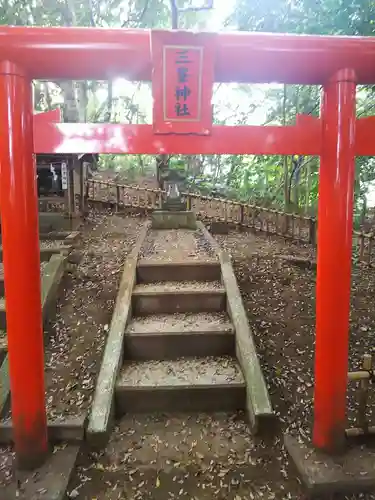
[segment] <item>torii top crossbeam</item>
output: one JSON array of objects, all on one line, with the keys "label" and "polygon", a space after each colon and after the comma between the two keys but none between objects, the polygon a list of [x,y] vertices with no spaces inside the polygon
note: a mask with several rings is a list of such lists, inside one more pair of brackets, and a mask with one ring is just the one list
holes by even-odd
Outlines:
[{"label": "torii top crossbeam", "polygon": [[[264,83],[273,82],[301,84],[323,84],[337,71],[348,67],[355,71],[358,84],[374,83],[375,79],[375,39],[368,37],[345,37],[223,32],[218,34],[210,33],[215,39],[215,56],[214,81],[219,82],[235,82]],[[123,76],[130,80],[141,81],[151,80],[152,63],[151,59],[150,40],[151,30],[141,30],[73,28],[1,27],[0,32],[0,59],[8,59],[24,68],[32,79],[106,79]]]}]

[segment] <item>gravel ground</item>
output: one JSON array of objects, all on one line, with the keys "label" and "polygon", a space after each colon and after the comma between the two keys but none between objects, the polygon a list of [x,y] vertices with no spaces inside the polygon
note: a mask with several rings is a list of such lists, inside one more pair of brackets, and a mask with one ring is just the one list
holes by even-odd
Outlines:
[{"label": "gravel ground", "polygon": [[216,259],[215,253],[200,230],[195,231],[180,229],[178,230],[153,230],[149,231],[145,241],[141,250],[141,257],[156,260],[158,259],[172,261],[201,260]]},{"label": "gravel ground", "polygon": [[243,383],[243,377],[237,362],[235,359],[228,356],[221,357],[189,358],[181,358],[177,360],[131,362],[125,365],[121,371],[120,377],[121,385],[136,386],[140,387],[144,386],[187,385],[204,385],[234,383]]},{"label": "gravel ground", "polygon": [[132,320],[127,329],[128,333],[168,332],[188,332],[195,331],[220,329],[220,331],[230,331],[232,328],[231,322],[225,313],[210,313],[188,314],[180,314],[160,315],[153,315],[142,317],[137,317]]},{"label": "gravel ground", "polygon": [[[79,265],[65,277],[65,292],[58,304],[56,320],[51,329],[52,332],[46,341],[45,353],[46,367],[46,398],[48,417],[53,418],[85,414],[90,404],[99,368],[104,345],[117,292],[118,285],[126,255],[130,252],[139,232],[141,220],[129,218],[124,219],[116,216],[93,215],[82,230],[82,259]],[[13,456],[9,449],[2,448],[0,452],[0,486],[9,481],[12,474],[11,468]]]}]

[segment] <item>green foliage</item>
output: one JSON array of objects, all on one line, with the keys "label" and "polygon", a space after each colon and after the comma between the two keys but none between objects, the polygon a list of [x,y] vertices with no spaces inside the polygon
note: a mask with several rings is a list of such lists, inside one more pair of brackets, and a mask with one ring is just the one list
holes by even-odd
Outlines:
[{"label": "green foliage", "polygon": [[[375,35],[375,3],[371,0],[292,0],[257,0],[250,2],[246,0],[237,0],[229,21],[231,25],[240,30],[292,33],[344,35]],[[248,190],[254,190],[266,204],[271,199],[273,203],[288,206],[294,196],[292,209],[301,209],[302,202],[306,211],[313,211],[317,204],[318,188],[318,159],[304,159],[301,168],[291,172],[290,161],[280,176],[281,157],[273,160],[264,157],[257,161],[257,176],[252,170],[242,178]],[[319,115],[319,99],[320,89],[316,87],[298,86],[290,85],[286,87],[275,87],[268,91],[266,99],[269,104],[269,111],[266,122],[274,124],[294,124],[296,114],[301,113]],[[358,158],[356,164],[355,198],[357,205],[361,204],[368,190],[369,183],[375,179],[375,165],[372,158]],[[358,116],[374,115],[374,85],[358,88],[357,107]],[[279,176],[275,176],[274,164],[278,165]],[[303,191],[300,188],[303,181],[305,185]],[[280,183],[284,186],[281,190]]]},{"label": "green foliage", "polygon": [[[319,163],[317,158],[296,158],[217,155],[207,156],[198,155],[189,157],[173,156],[170,160],[170,168],[186,170],[189,187],[207,194],[214,193],[252,202],[314,213],[317,205]],[[289,33],[352,35],[375,35],[375,2],[368,0],[236,0],[231,14],[225,25],[232,29]],[[3,0],[0,4],[0,23],[12,25],[69,26],[132,28],[171,28],[171,8],[169,0]],[[39,82],[34,82],[34,104],[36,110],[42,111],[62,106],[65,119],[70,121],[85,120],[95,122],[147,123],[150,118],[145,101],[151,97],[150,84],[136,84],[119,94],[112,81],[64,82]],[[214,124],[243,125],[250,123],[262,111],[265,125],[293,125],[299,113],[319,116],[320,88],[312,86],[290,85],[270,85],[261,92],[253,86],[240,84],[214,86]],[[100,158],[100,168],[111,169],[129,178],[155,170],[155,159],[150,156],[117,156],[107,155]],[[358,207],[365,204],[370,183],[375,180],[375,164],[373,158],[357,158],[355,196]],[[375,114],[375,86],[360,86],[357,95],[357,113],[359,117]],[[211,15],[209,11],[183,13],[179,15],[179,27],[204,30]]]}]

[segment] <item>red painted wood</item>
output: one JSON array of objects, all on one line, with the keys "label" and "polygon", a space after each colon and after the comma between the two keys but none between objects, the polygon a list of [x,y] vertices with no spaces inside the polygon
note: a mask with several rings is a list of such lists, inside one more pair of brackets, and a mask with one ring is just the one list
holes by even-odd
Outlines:
[{"label": "red painted wood", "polygon": [[350,293],[353,219],[353,204],[355,169],[355,124],[356,88],[354,72],[345,72],[337,75],[335,80],[325,86],[322,104],[323,140],[319,178],[318,219],[318,238],[316,312],[315,382],[313,443],[317,448],[333,452],[343,447],[345,438],[349,334]]},{"label": "red painted wood", "polygon": [[154,135],[152,125],[89,124],[56,123],[45,121],[39,123],[34,132],[35,153],[107,153],[118,154],[122,153],[137,154],[285,154],[303,154],[316,155],[320,154],[321,140],[320,123],[318,119],[307,116],[298,118],[297,125],[288,127],[260,126],[242,126],[238,127],[220,126],[213,126],[211,136],[206,137],[202,136]]},{"label": "red painted wood", "polygon": [[18,462],[22,468],[40,464],[47,453],[47,427],[45,405],[44,376],[44,357],[41,297],[37,191],[33,147],[33,124],[31,90],[30,82],[15,65],[3,61],[0,65],[0,158],[1,171],[0,184],[1,208],[1,222],[5,287],[6,314],[10,378],[13,433]]},{"label": "red painted wood", "polygon": [[[99,148],[98,153],[114,153],[129,152],[137,154],[155,154],[160,153],[159,148],[164,149],[176,154],[182,151],[186,154],[195,154],[199,153],[214,154],[218,151],[227,154],[303,154],[319,155],[321,145],[320,120],[309,115],[297,115],[297,127],[288,127],[283,131],[283,127],[271,127],[251,126],[237,127],[213,126],[214,133],[212,138],[193,140],[188,145],[180,141],[177,145],[171,135],[162,139],[154,140],[150,126],[146,125],[72,124],[55,125],[61,121],[61,113],[59,109],[44,113],[34,114],[34,140],[36,153],[52,153],[57,151],[67,135],[63,153],[79,152],[75,146],[69,151],[70,146],[74,142],[69,138],[73,132],[82,135],[80,139],[84,152],[91,153],[90,147]],[[357,119],[356,124],[355,156],[375,156],[375,115],[363,118]],[[122,151],[119,144],[110,147],[111,139],[107,145],[98,145],[98,141],[102,135],[108,137],[123,136],[125,144],[129,144],[129,151]],[[249,137],[252,137],[249,144]]]},{"label": "red painted wood", "polygon": [[215,47],[216,34],[159,31],[152,31],[151,36],[151,43],[153,67],[152,81],[153,103],[153,120],[154,132],[160,134],[168,133],[209,135],[212,127],[212,91],[214,79],[214,69]]},{"label": "red painted wood", "polygon": [[[349,67],[356,71],[357,83],[373,83],[375,79],[375,39],[371,37],[346,37],[251,33],[246,32],[232,33],[225,32],[217,34],[215,65],[215,82],[242,82],[257,83],[278,82],[308,84],[322,84],[328,81],[331,75],[343,68]],[[150,43],[150,30],[105,29],[95,28],[45,28],[23,27],[0,27],[0,59],[9,59],[25,68],[31,78],[54,79],[64,78],[79,79],[105,79],[123,76],[131,80],[151,80],[152,69]]]}]

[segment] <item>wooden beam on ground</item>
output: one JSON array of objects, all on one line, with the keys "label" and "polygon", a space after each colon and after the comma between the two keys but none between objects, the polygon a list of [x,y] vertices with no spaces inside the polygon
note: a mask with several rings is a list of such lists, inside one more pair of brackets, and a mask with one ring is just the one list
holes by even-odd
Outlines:
[{"label": "wooden beam on ground", "polygon": [[261,420],[274,416],[273,409],[256,350],[255,344],[251,330],[249,326],[247,317],[229,255],[222,251],[217,243],[201,222],[197,225],[202,231],[207,240],[218,255],[220,261],[222,273],[222,281],[225,287],[227,295],[227,310],[231,320],[235,329],[236,355],[241,367],[246,382],[247,392],[247,409],[253,433],[260,431]]},{"label": "wooden beam on ground", "polygon": [[149,224],[147,221],[141,230],[137,241],[130,254],[126,260],[113,313],[102,362],[97,382],[86,435],[88,441],[91,446],[99,448],[106,444],[113,423],[115,387],[117,376],[122,364],[123,354],[123,345],[126,325],[130,318],[131,314],[131,304],[133,288],[136,282],[136,272],[139,253],[149,228]]}]

